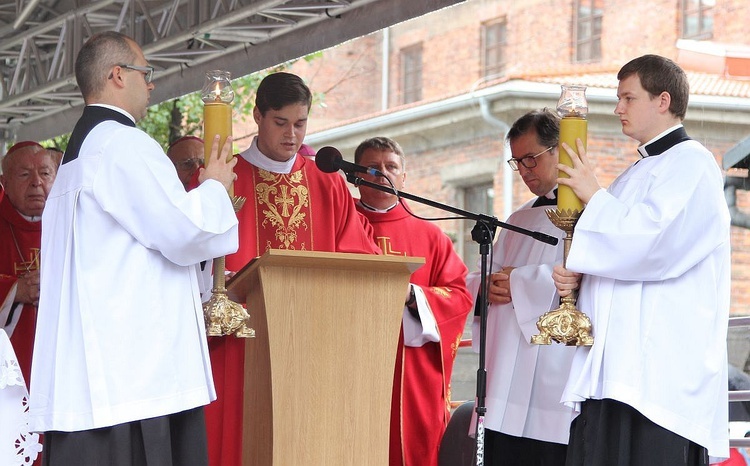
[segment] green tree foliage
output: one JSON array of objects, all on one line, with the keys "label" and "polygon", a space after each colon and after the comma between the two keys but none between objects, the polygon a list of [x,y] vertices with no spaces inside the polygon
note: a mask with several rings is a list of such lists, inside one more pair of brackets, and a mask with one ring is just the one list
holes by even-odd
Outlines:
[{"label": "green tree foliage", "polygon": [[56,148],[64,151],[67,147],[70,137],[70,133],[68,133],[63,135],[52,138],[45,141],[41,141],[40,144],[48,148]]}]

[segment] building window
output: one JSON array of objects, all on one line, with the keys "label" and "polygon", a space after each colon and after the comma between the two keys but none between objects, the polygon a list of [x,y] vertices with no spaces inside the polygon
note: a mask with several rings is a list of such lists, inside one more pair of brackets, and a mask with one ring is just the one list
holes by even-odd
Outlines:
[{"label": "building window", "polygon": [[401,69],[402,103],[406,104],[422,100],[422,45],[418,44],[401,50]]},{"label": "building window", "polygon": [[[463,201],[463,209],[472,212],[493,215],[494,191],[493,181],[471,186],[467,186],[462,189]],[[470,271],[476,270],[480,255],[479,252],[479,244],[473,241],[472,236],[472,231],[477,222],[471,220],[463,220],[462,223],[459,253]]]},{"label": "building window", "polygon": [[602,6],[603,0],[577,0],[574,15],[575,35],[575,62],[589,62],[596,61],[601,59],[601,42],[603,10]]},{"label": "building window", "polygon": [[507,44],[507,22],[505,18],[482,25],[482,50],[483,61],[482,65],[484,77],[501,76],[505,73],[506,61],[504,56]]},{"label": "building window", "polygon": [[682,38],[687,39],[708,39],[712,38],[713,28],[713,8],[715,5],[715,0],[682,0]]}]

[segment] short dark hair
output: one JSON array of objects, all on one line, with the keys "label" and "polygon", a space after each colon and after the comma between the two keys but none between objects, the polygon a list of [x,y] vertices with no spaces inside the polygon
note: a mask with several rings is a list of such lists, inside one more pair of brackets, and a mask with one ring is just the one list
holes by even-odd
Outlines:
[{"label": "short dark hair", "polygon": [[309,112],[312,102],[312,94],[308,87],[300,77],[290,73],[282,72],[278,72],[269,75],[264,78],[257,89],[255,103],[256,107],[263,116],[270,109],[279,110],[286,106],[294,104],[302,104],[307,106]]},{"label": "short dark hair", "polygon": [[538,142],[541,146],[549,147],[553,147],[557,146],[559,142],[560,120],[559,115],[545,108],[540,110],[534,110],[527,113],[522,116],[515,121],[508,132],[506,138],[510,143],[532,130],[536,133]]},{"label": "short dark hair", "polygon": [[391,151],[398,155],[401,161],[402,170],[405,170],[405,158],[404,153],[400,145],[395,141],[386,137],[374,137],[365,140],[359,144],[355,150],[354,159],[355,163],[359,163],[364,152],[369,149],[374,149],[380,151]]},{"label": "short dark hair", "polygon": [[686,74],[673,60],[657,55],[644,55],[630,61],[621,68],[617,75],[618,80],[622,80],[635,74],[639,77],[642,87],[654,98],[664,92],[669,93],[671,100],[669,111],[681,120],[685,119],[689,97],[689,84]]},{"label": "short dark hair", "polygon": [[108,74],[111,68],[119,63],[130,63],[136,58],[130,44],[135,42],[126,35],[113,31],[104,31],[93,35],[88,39],[79,52],[75,64],[75,72],[77,84],[84,98],[94,97],[104,89]]}]

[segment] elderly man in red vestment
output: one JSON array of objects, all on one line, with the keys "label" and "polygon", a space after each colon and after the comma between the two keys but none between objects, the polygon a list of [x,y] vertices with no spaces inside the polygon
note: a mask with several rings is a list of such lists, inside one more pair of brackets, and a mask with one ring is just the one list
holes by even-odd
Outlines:
[{"label": "elderly man in red vestment", "polygon": [[[384,254],[423,257],[426,263],[412,274],[406,299],[395,367],[391,419],[389,465],[394,466],[437,466],[439,444],[448,422],[450,410],[450,381],[455,356],[467,317],[472,307],[472,300],[465,283],[467,268],[454,250],[451,240],[436,225],[412,216],[405,202],[394,195],[360,185],[361,198],[356,208],[368,219],[374,230],[377,242]],[[404,154],[398,143],[385,137],[375,137],[362,142],[355,151],[355,163],[378,170],[386,176],[397,190],[402,190],[406,178]],[[390,187],[386,178],[363,174],[365,180]]]},{"label": "elderly man in red vestment", "polygon": [[27,386],[30,382],[30,371],[36,323],[37,305],[39,297],[39,254],[41,238],[41,215],[57,171],[57,160],[53,153],[35,142],[25,141],[13,145],[2,160],[2,173],[0,179],[4,192],[0,205],[0,325],[9,335]]},{"label": "elderly man in red vestment", "polygon": [[[341,176],[320,171],[309,157],[300,153],[313,96],[300,77],[282,72],[268,75],[258,87],[253,117],[258,126],[258,133],[249,148],[239,154],[235,172],[238,178],[234,186],[235,195],[246,197],[246,202],[238,212],[240,243],[238,252],[226,257],[226,270],[236,271],[269,249],[284,249],[375,254],[379,252],[356,210],[353,200]],[[241,466],[244,359],[245,340],[234,336],[210,337],[209,346],[217,398],[206,410],[210,466]]]},{"label": "elderly man in red vestment", "polygon": [[199,168],[203,165],[204,157],[204,141],[200,138],[188,135],[180,138],[171,143],[166,153],[176,168],[180,180],[187,190],[188,190],[198,185],[198,176]]}]

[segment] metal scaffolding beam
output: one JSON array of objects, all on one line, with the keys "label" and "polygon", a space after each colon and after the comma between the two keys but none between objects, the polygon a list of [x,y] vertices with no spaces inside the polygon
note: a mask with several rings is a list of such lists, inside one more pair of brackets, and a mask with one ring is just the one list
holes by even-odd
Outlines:
[{"label": "metal scaffolding beam", "polygon": [[131,36],[141,45],[148,60],[157,70],[154,80],[156,87],[150,98],[153,104],[199,90],[206,69],[225,69],[238,77],[320,50],[455,3],[463,0],[225,0],[211,1],[189,0],[0,0],[0,139],[44,139],[69,132],[80,113],[83,102],[75,84],[74,61],[80,46],[96,31],[115,30]]}]

